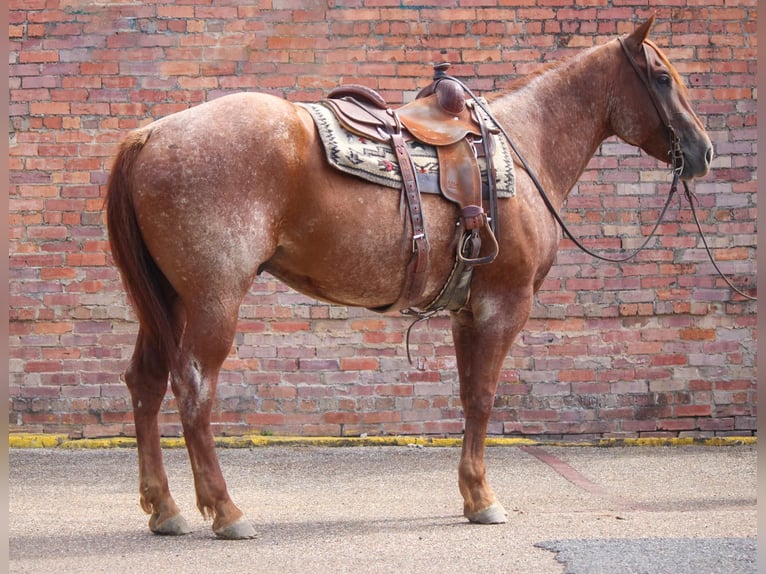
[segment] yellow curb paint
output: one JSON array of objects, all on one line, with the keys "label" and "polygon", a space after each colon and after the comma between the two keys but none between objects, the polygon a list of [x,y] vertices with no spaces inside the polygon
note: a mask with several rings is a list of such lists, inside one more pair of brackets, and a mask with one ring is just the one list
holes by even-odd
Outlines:
[{"label": "yellow curb paint", "polygon": [[39,434],[17,433],[9,433],[9,448],[45,448],[56,447],[68,439],[68,435],[58,434]]},{"label": "yellow curb paint", "polygon": [[113,437],[109,438],[76,439],[63,442],[59,445],[61,448],[74,449],[102,449],[115,448],[136,447],[137,443],[135,438],[125,437]]},{"label": "yellow curb paint", "polygon": [[161,438],[161,448],[185,448],[185,439],[176,437],[175,438],[171,437],[167,437],[165,438]]},{"label": "yellow curb paint", "polygon": [[[276,446],[354,447],[365,446],[408,446],[431,447],[462,447],[462,438],[439,438],[400,436],[380,437],[305,437],[246,435],[235,437],[217,437],[214,444],[221,448],[246,448]],[[486,442],[487,447],[500,446],[512,447],[523,446],[578,447],[649,447],[672,446],[733,446],[757,444],[757,437],[749,436],[742,437],[678,438],[613,438],[588,441],[552,441],[518,438],[488,437]],[[10,433],[9,438],[9,448],[53,448],[86,449],[136,448],[136,439],[131,437],[113,437],[82,439],[71,439],[65,434],[56,434]],[[183,438],[166,437],[161,439],[161,446],[168,449],[185,447],[185,442]]]},{"label": "yellow curb paint", "polygon": [[749,436],[741,437],[719,437],[697,438],[692,437],[670,438],[653,437],[639,438],[609,439],[602,439],[596,442],[598,446],[677,446],[695,445],[710,446],[723,446],[752,445],[757,444],[757,437]]}]

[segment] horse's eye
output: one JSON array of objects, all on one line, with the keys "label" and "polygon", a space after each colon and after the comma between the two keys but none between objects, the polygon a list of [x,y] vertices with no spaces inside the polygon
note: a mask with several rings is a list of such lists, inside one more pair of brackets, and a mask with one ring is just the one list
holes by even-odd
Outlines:
[{"label": "horse's eye", "polygon": [[660,86],[664,86],[666,87],[671,85],[671,79],[669,75],[667,74],[660,74],[657,78],[657,82]]}]

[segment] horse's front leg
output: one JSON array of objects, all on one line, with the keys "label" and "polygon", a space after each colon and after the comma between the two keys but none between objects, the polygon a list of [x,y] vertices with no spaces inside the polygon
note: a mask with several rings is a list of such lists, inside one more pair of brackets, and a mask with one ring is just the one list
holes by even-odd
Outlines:
[{"label": "horse's front leg", "polygon": [[506,313],[482,313],[482,303],[474,304],[474,312],[464,311],[452,315],[452,329],[460,381],[460,393],[465,419],[465,429],[459,469],[459,488],[464,500],[464,515],[472,522],[491,524],[507,522],[507,512],[497,500],[487,480],[484,455],[487,427],[492,410],[500,371],[511,344],[528,317],[529,302],[525,301],[523,305],[516,305]]}]

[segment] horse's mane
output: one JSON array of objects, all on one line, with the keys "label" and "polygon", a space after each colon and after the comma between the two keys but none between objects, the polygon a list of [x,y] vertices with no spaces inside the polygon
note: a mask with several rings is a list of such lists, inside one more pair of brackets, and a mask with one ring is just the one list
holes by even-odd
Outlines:
[{"label": "horse's mane", "polygon": [[[516,91],[526,86],[531,83],[537,78],[565,64],[575,58],[582,56],[584,52],[580,52],[566,56],[559,60],[552,62],[541,63],[535,70],[527,74],[515,78],[506,86],[501,90],[483,96],[490,102],[503,96]],[[597,48],[597,46],[592,47],[589,51]]]},{"label": "horse's mane", "polygon": [[565,60],[545,63],[538,68],[526,75],[520,76],[512,80],[511,83],[502,90],[495,91],[483,95],[488,102],[492,102],[492,101],[519,89],[530,83],[536,78],[561,65]]},{"label": "horse's mane", "polygon": [[[519,89],[530,83],[536,78],[556,68],[566,62],[570,58],[565,58],[558,61],[545,63],[530,73],[516,78],[507,86],[502,90],[492,92],[483,95],[489,103],[502,96]],[[656,43],[649,39],[645,39],[644,43],[654,49],[659,58],[665,65],[674,80],[681,90],[684,95],[686,95],[686,89],[685,84],[676,70]]]},{"label": "horse's mane", "polygon": [[530,83],[536,78],[561,65],[566,60],[560,60],[560,61],[544,63],[538,68],[532,72],[523,76],[517,78],[507,87],[511,91],[519,89],[529,83]]}]

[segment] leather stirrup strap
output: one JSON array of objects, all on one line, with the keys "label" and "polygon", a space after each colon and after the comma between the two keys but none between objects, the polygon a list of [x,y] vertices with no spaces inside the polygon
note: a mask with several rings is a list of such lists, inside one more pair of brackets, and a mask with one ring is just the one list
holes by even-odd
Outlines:
[{"label": "leather stirrup strap", "polygon": [[487,180],[486,193],[489,206],[489,223],[491,231],[497,236],[499,233],[499,221],[498,214],[496,178],[496,171],[493,160],[491,135],[485,119],[481,114],[481,110],[474,107],[473,112],[481,129],[482,139],[482,143],[486,165]]},{"label": "leather stirrup strap", "polygon": [[413,233],[412,244],[412,256],[406,272],[405,283],[400,297],[395,306],[402,305],[406,308],[416,304],[424,289],[428,269],[430,248],[426,234],[421,200],[414,169],[403,139],[401,133],[393,133],[391,137],[391,142],[399,164],[403,182],[403,192],[407,201]]}]

